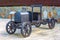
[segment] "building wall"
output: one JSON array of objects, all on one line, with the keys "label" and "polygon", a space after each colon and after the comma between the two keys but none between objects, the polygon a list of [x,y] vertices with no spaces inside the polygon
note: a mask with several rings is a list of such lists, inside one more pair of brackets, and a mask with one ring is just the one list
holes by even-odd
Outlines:
[{"label": "building wall", "polygon": [[[22,8],[22,6],[16,6],[12,7],[0,7],[0,18],[10,18],[9,12],[11,11],[15,11],[23,9]],[[46,10],[49,12],[49,11],[53,12],[52,8],[53,10],[53,6],[43,6],[42,9],[42,13],[45,9]],[[56,16],[59,17],[60,17],[60,7],[55,7],[55,9],[58,15]],[[40,11],[39,7],[35,7],[37,8],[34,8],[34,12],[40,12],[39,9]],[[32,8],[28,6],[27,5],[27,10],[30,11],[32,11]]]},{"label": "building wall", "polygon": [[17,6],[16,5],[22,6],[20,5],[27,5],[25,6],[36,4],[42,4],[44,6],[60,6],[60,0],[7,0],[3,1],[5,0],[0,0],[0,6],[10,6],[8,5],[12,6],[10,5],[15,6],[13,5]]}]

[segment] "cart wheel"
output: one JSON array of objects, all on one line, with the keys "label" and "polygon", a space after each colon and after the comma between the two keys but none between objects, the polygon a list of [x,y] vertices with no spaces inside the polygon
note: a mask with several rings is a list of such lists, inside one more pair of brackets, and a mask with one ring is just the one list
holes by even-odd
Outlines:
[{"label": "cart wheel", "polygon": [[40,27],[41,25],[41,23],[39,23],[35,24],[36,27]]},{"label": "cart wheel", "polygon": [[15,26],[13,22],[11,21],[7,23],[6,28],[7,33],[12,34],[14,34],[16,30],[17,29],[13,26]]},{"label": "cart wheel", "polygon": [[27,24],[25,26],[21,28],[21,33],[23,37],[27,37],[30,36],[32,29],[31,30],[31,25]]},{"label": "cart wheel", "polygon": [[48,23],[49,29],[53,29],[55,26],[55,21],[54,20],[50,20],[52,21]]}]

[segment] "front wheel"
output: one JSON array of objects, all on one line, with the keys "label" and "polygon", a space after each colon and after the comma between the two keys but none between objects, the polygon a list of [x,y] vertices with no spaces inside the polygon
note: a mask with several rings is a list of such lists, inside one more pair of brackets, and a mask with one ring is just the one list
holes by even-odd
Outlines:
[{"label": "front wheel", "polygon": [[21,28],[21,33],[23,37],[27,37],[30,36],[32,29],[31,30],[31,25],[29,24],[25,24],[27,25],[23,25],[25,26]]},{"label": "front wheel", "polygon": [[48,23],[49,29],[53,29],[55,26],[55,21],[54,20],[50,20],[52,21]]},{"label": "front wheel", "polygon": [[13,24],[15,23],[11,21],[7,23],[6,28],[7,33],[12,34],[14,34],[16,30],[17,29],[13,26],[16,26]]}]

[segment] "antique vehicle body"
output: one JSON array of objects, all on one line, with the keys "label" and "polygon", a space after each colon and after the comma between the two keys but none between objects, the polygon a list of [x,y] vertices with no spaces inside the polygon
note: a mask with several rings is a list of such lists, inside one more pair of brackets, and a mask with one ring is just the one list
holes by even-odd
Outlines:
[{"label": "antique vehicle body", "polygon": [[[9,34],[13,34],[16,30],[17,29],[21,29],[21,33],[23,37],[28,37],[31,33],[32,29],[31,25],[36,25],[34,26],[38,27],[42,24],[46,25],[48,23],[49,28],[52,29],[53,29],[55,25],[55,21],[54,18],[50,18],[49,20],[49,18],[45,19],[42,19],[42,4],[38,5],[31,5],[32,9],[32,11],[21,11],[23,12],[19,11],[15,12],[14,17],[14,21],[12,21],[12,14],[11,17],[11,21],[8,22],[6,26],[6,30]],[[40,8],[40,12],[33,12],[33,8],[35,7],[39,7]]]}]

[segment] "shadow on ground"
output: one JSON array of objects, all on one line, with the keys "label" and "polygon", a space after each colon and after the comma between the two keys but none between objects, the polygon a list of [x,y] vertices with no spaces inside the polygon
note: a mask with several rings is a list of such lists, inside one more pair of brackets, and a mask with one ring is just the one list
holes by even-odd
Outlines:
[{"label": "shadow on ground", "polygon": [[[45,36],[49,34],[45,33],[47,32],[45,31],[50,29],[44,26],[42,27],[36,28],[32,28],[32,32],[31,35],[38,35]],[[4,37],[16,38],[25,38],[21,35],[20,31],[18,31],[11,35],[10,35],[6,32],[2,31],[1,30],[0,35]],[[29,35],[29,37],[30,37],[30,36]]]},{"label": "shadow on ground", "polygon": [[17,38],[25,38],[20,34],[22,33],[19,33],[9,34],[6,32],[0,32],[0,36],[4,37],[8,37],[12,38],[16,37]]}]

